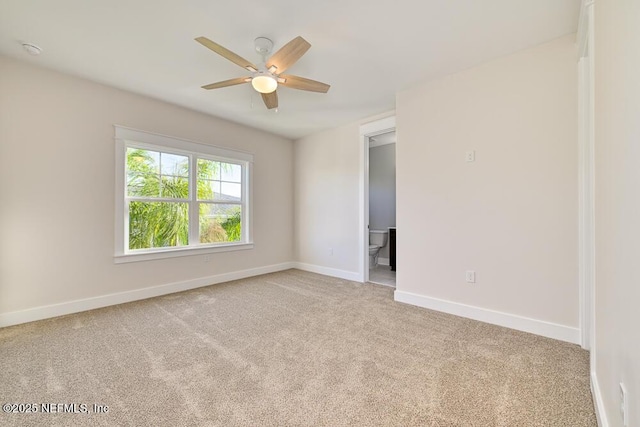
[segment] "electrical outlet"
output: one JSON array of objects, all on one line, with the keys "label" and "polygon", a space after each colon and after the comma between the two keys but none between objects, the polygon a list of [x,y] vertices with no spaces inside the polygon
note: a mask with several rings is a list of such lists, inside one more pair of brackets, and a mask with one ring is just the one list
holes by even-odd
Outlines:
[{"label": "electrical outlet", "polygon": [[469,270],[470,271],[466,271],[466,282],[469,283],[475,283],[476,281],[475,271]]},{"label": "electrical outlet", "polygon": [[623,426],[628,427],[629,425],[628,419],[629,415],[628,398],[627,391],[624,384],[620,383],[619,385],[620,389],[620,409],[623,421]]},{"label": "electrical outlet", "polygon": [[210,263],[212,260],[212,255],[210,254],[206,254],[204,257],[204,262],[206,263]]},{"label": "electrical outlet", "polygon": [[329,255],[332,256],[333,256],[334,252],[333,253],[333,248],[329,248]]},{"label": "electrical outlet", "polygon": [[467,151],[465,156],[465,160],[468,162],[474,162],[475,160],[475,151]]}]

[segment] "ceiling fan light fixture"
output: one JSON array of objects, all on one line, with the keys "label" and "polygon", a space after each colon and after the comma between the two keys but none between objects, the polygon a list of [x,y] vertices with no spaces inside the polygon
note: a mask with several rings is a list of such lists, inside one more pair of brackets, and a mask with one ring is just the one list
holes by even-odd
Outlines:
[{"label": "ceiling fan light fixture", "polygon": [[265,93],[265,94],[274,92],[277,89],[278,83],[276,79],[273,76],[265,74],[261,74],[254,77],[251,81],[253,88],[257,91],[261,93]]}]

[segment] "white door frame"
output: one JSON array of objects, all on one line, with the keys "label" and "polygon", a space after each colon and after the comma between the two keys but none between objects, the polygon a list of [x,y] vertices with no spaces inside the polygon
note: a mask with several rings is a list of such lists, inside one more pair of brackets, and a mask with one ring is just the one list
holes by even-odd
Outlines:
[{"label": "white door frame", "polygon": [[594,94],[594,63],[593,0],[583,0],[581,10],[577,40],[579,57],[578,64],[579,104],[579,129],[578,133],[579,155],[579,259],[579,295],[581,346],[585,349],[590,350],[591,368],[595,367],[595,294],[595,193]]},{"label": "white door frame", "polygon": [[359,224],[360,259],[359,274],[359,280],[366,283],[369,279],[369,269],[368,267],[369,255],[368,249],[369,245],[369,185],[369,139],[375,136],[391,132],[396,130],[396,115],[364,124],[360,126],[360,188],[359,215],[360,219]]}]

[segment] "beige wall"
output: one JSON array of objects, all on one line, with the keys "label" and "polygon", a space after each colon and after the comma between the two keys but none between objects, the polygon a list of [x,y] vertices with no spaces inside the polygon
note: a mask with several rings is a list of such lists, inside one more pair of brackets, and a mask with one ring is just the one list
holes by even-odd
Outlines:
[{"label": "beige wall", "polygon": [[[360,197],[360,153],[362,149],[359,134],[361,124],[392,115],[391,112],[311,135],[296,141],[294,146],[295,180],[294,198],[295,202],[295,247],[296,261],[315,266],[339,270],[350,273],[355,277],[360,269],[359,251],[360,247],[359,233],[360,221],[359,213]],[[333,256],[329,250],[333,248]]]},{"label": "beige wall", "polygon": [[640,426],[640,286],[636,270],[640,253],[640,168],[638,164],[640,157],[640,57],[637,50],[640,45],[640,4],[637,0],[595,1],[595,86],[596,210],[596,337],[595,344],[596,374],[610,426],[623,426],[620,412],[619,382],[625,383],[628,393],[630,416],[628,426]]},{"label": "beige wall", "polygon": [[294,189],[295,211],[295,252],[297,261],[318,266],[353,272],[358,272],[358,257],[359,197],[358,128],[356,124],[343,127],[315,134],[295,142],[294,155],[295,184]]},{"label": "beige wall", "polygon": [[[0,314],[25,309],[281,263],[291,261],[293,257],[293,225],[292,142],[288,140],[172,105],[0,57]],[[145,130],[253,153],[255,157],[253,183],[254,233],[255,249],[246,251],[211,254],[211,261],[206,263],[204,255],[116,265],[113,261],[114,245],[114,124]]]},{"label": "beige wall", "polygon": [[[575,328],[578,323],[577,243],[577,56],[574,44],[575,36],[571,35],[399,93],[397,97],[397,290],[512,314]],[[477,284],[465,284],[465,270],[476,270]],[[476,162],[465,163],[466,150],[476,150]]]}]

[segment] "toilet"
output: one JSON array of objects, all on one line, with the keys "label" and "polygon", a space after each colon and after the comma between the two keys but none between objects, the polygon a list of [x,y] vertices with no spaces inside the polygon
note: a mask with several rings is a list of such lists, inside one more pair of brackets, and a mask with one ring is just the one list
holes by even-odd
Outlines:
[{"label": "toilet", "polygon": [[378,257],[380,249],[386,246],[388,239],[388,230],[369,230],[369,269],[375,268],[378,264]]}]

